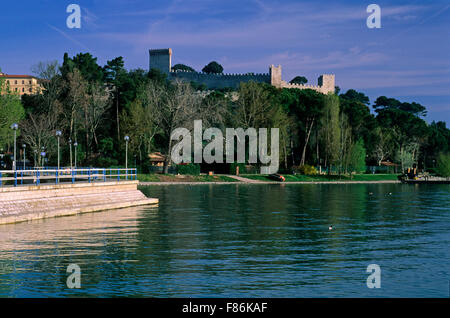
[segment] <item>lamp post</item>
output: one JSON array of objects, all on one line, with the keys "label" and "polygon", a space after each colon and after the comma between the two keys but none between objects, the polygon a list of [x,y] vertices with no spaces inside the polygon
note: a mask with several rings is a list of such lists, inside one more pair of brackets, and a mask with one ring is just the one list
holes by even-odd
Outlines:
[{"label": "lamp post", "polygon": [[60,149],[59,151],[60,145],[60,138],[62,134],[60,130],[58,130],[56,131],[56,135],[58,142],[58,153],[57,170],[61,169],[60,168]]},{"label": "lamp post", "polygon": [[26,144],[24,144],[22,145],[23,149],[23,170],[27,169],[26,168],[25,159],[26,161],[26,152],[25,154],[26,150]]},{"label": "lamp post", "polygon": [[14,150],[13,165],[13,169],[15,172],[16,168],[16,132],[18,128],[18,124],[17,123],[13,123],[10,128],[14,130]]},{"label": "lamp post", "polygon": [[0,163],[0,168],[3,168],[3,164],[4,152],[3,154],[4,149],[2,147],[0,150],[0,160],[1,158]]},{"label": "lamp post", "polygon": [[124,139],[126,142],[126,163],[125,161],[126,165],[126,172],[127,174],[127,169],[128,157],[127,150],[128,146],[129,136],[125,136]]},{"label": "lamp post", "polygon": [[37,149],[35,149],[34,152],[34,168],[36,168],[37,167],[36,162],[37,153]]},{"label": "lamp post", "polygon": [[45,148],[43,145],[41,148],[41,164],[42,168],[44,168],[45,160],[44,162],[45,154]]},{"label": "lamp post", "polygon": [[70,166],[72,170],[72,141],[70,137],[69,139],[70,155]]},{"label": "lamp post", "polygon": [[74,150],[75,152],[74,157],[75,161],[74,159],[75,170],[77,167],[77,148],[78,144],[76,140],[74,143]]}]

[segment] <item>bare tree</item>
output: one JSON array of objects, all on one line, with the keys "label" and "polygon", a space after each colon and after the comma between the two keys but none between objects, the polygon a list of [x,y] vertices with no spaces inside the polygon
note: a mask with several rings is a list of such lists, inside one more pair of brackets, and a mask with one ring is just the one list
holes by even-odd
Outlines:
[{"label": "bare tree", "polygon": [[91,149],[93,140],[98,147],[98,142],[96,132],[103,119],[105,114],[111,106],[111,102],[110,95],[104,86],[97,83],[93,83],[90,87],[90,93],[87,97],[87,101],[83,104],[84,108],[84,128],[86,132],[86,143],[87,149]]},{"label": "bare tree", "polygon": [[192,129],[194,119],[202,119],[202,115],[200,111],[199,113],[201,97],[195,93],[192,87],[189,83],[178,81],[174,82],[168,86],[151,81],[146,88],[146,92],[149,104],[153,112],[153,122],[158,124],[161,134],[166,141],[166,156],[164,164],[164,173],[168,173],[168,167],[171,160],[171,153],[173,144],[170,137],[174,129],[181,127]]},{"label": "bare tree", "polygon": [[53,61],[42,62],[42,61],[31,67],[31,71],[38,77],[47,81],[51,81],[56,76],[60,75],[59,67],[60,67],[58,62],[57,60],[53,60]]},{"label": "bare tree", "polygon": [[47,149],[48,157],[51,157],[52,151],[55,147],[51,146],[55,143],[55,132],[58,128],[59,118],[62,111],[61,105],[59,103],[55,103],[50,111],[37,114],[30,113],[25,120],[21,122],[22,138],[30,146],[32,151],[40,154],[42,147]]},{"label": "bare tree", "polygon": [[389,130],[381,128],[377,128],[375,132],[375,133],[378,138],[373,151],[373,156],[376,160],[379,167],[380,166],[382,161],[386,159],[391,154],[392,142],[392,135],[389,131]]},{"label": "bare tree", "polygon": [[268,92],[262,86],[255,82],[249,82],[247,83],[241,83],[239,90],[239,96],[236,102],[236,107],[233,121],[237,126],[245,129],[251,127],[256,128],[265,127],[269,127],[271,113],[270,112],[271,105]]},{"label": "bare tree", "polygon": [[83,78],[79,70],[75,68],[72,72],[67,75],[67,80],[64,84],[66,93],[66,97],[64,103],[65,108],[63,113],[69,129],[69,136],[72,140],[76,140],[76,133],[77,127],[81,121],[81,115],[83,114],[83,110],[86,109],[88,102],[88,91],[87,82]]}]

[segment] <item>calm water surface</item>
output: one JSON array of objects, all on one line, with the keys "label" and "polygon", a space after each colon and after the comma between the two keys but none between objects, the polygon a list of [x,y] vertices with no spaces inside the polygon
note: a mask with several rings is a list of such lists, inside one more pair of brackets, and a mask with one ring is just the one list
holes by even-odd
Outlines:
[{"label": "calm water surface", "polygon": [[[360,185],[236,185],[154,186],[141,188],[147,195],[161,199],[159,208],[141,207],[0,226],[0,297],[83,297],[87,296],[102,297],[324,297],[449,297],[450,273],[450,185],[420,185],[380,184]],[[81,267],[81,290],[66,288],[67,266],[74,263]],[[369,264],[378,264],[381,268],[381,289],[368,289],[366,268]],[[329,232],[330,223],[336,228]]]}]

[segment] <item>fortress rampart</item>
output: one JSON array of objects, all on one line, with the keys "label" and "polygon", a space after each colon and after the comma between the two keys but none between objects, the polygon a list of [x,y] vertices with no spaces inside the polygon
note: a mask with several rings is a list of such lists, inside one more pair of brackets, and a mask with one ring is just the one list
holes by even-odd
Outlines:
[{"label": "fortress rampart", "polygon": [[252,81],[270,84],[270,76],[267,72],[267,74],[209,74],[205,73],[195,72],[175,71],[177,72],[169,72],[169,79],[178,79],[195,82],[206,85],[208,89],[217,89],[229,87],[234,88],[238,88],[241,82],[247,82]]},{"label": "fortress rampart", "polygon": [[335,76],[331,74],[327,74],[321,75],[318,79],[318,85],[310,85],[292,84],[282,80],[282,72],[281,65],[277,66],[271,65],[269,68],[269,73],[259,74],[248,73],[246,74],[212,74],[199,72],[179,71],[173,71],[171,67],[172,50],[170,48],[166,49],[160,49],[150,50],[150,69],[157,69],[168,76],[169,80],[175,80],[177,79],[205,85],[209,89],[213,89],[230,88],[237,89],[241,82],[247,82],[251,81],[270,84],[278,88],[312,89],[325,94],[335,91]]}]

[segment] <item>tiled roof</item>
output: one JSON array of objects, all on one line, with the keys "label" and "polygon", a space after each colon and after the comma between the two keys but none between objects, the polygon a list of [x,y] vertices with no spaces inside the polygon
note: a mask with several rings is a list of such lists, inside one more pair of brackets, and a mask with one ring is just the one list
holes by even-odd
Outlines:
[{"label": "tiled roof", "polygon": [[36,78],[36,77],[29,75],[15,75],[3,74],[4,73],[0,74],[0,77],[7,78]]}]

